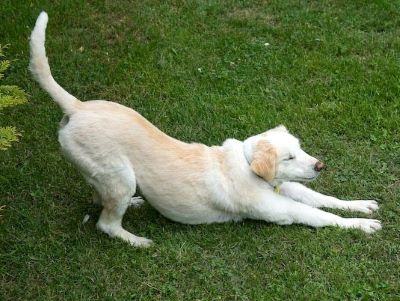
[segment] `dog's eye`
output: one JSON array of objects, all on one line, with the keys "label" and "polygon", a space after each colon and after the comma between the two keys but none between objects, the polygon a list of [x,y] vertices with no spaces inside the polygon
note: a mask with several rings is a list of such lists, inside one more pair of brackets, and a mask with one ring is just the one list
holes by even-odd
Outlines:
[{"label": "dog's eye", "polygon": [[294,156],[290,155],[288,158],[284,159],[286,161],[293,160],[296,158]]}]

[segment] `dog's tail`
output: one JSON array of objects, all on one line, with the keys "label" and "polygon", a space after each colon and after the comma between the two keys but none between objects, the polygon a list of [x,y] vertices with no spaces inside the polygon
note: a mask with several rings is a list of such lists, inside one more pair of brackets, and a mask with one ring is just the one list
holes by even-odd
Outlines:
[{"label": "dog's tail", "polygon": [[45,91],[46,90],[53,99],[61,108],[65,114],[70,115],[77,111],[81,103],[80,101],[65,90],[56,82],[52,76],[45,49],[45,32],[48,20],[48,16],[46,12],[41,12],[37,20],[34,28],[31,34],[30,41],[30,54],[31,54],[29,67],[35,79]]}]

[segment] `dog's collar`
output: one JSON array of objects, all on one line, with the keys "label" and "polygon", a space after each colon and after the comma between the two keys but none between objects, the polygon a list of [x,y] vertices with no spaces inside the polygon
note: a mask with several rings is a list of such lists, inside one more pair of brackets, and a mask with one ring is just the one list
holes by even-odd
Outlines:
[{"label": "dog's collar", "polygon": [[249,166],[251,165],[251,163],[249,159],[246,155],[245,145],[244,142],[242,147],[243,155],[246,161]]}]

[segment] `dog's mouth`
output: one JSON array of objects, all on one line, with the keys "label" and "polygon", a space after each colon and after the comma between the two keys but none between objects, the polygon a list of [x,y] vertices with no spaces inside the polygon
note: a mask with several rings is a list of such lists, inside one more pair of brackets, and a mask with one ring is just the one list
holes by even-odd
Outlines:
[{"label": "dog's mouth", "polygon": [[320,175],[320,172],[316,171],[312,171],[314,172],[303,173],[303,175],[300,174],[296,175],[287,175],[289,176],[282,175],[278,175],[273,179],[273,183],[279,183],[291,181],[294,182],[303,182],[305,183],[313,181]]},{"label": "dog's mouth", "polygon": [[314,180],[319,176],[320,172],[317,172],[314,176],[310,177],[307,177],[299,178],[299,181],[309,182]]},{"label": "dog's mouth", "polygon": [[314,180],[319,176],[317,174],[316,176],[308,178],[300,178],[299,181],[306,182],[310,182]]},{"label": "dog's mouth", "polygon": [[309,177],[297,177],[297,178],[292,180],[292,181],[301,182],[310,182],[316,179],[319,175],[319,173],[317,173],[313,176]]},{"label": "dog's mouth", "polygon": [[[318,177],[319,173],[317,173],[317,174],[311,177],[298,177],[290,179],[285,179],[275,178],[274,181],[275,185],[277,183],[287,182],[285,181],[300,182],[310,182],[314,180]],[[277,185],[279,185],[278,183]]]}]

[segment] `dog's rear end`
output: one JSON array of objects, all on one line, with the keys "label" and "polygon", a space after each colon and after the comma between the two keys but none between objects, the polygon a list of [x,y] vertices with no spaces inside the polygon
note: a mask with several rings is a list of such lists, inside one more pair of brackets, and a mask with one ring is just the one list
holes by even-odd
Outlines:
[{"label": "dog's rear end", "polygon": [[[45,32],[48,20],[47,14],[43,11],[39,16],[31,35],[30,44],[31,53],[30,64],[30,69],[34,77],[44,90],[48,92],[52,98],[61,108],[65,115],[62,121],[59,136],[59,140],[63,151],[70,160],[75,163],[82,172],[87,181],[95,188],[95,194],[96,202],[103,205],[103,210],[97,224],[97,228],[113,237],[118,237],[135,246],[147,246],[151,244],[151,240],[133,235],[122,228],[122,218],[128,206],[138,201],[131,201],[137,187],[135,176],[130,160],[122,153],[115,150],[115,141],[107,141],[107,131],[113,126],[112,122],[122,123],[121,118],[125,115],[122,106],[114,103],[101,101],[82,102],[70,94],[56,82],[52,76],[45,49]],[[118,112],[122,112],[120,116],[107,119],[109,108]],[[98,110],[106,113],[99,115]],[[101,110],[104,105],[105,109]]]}]

